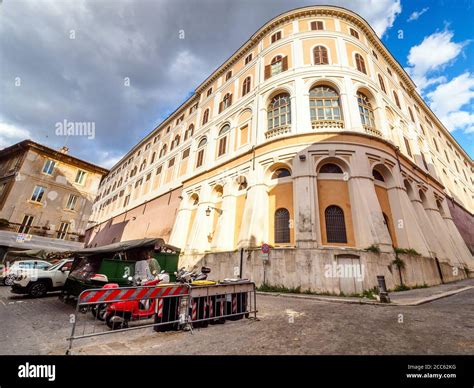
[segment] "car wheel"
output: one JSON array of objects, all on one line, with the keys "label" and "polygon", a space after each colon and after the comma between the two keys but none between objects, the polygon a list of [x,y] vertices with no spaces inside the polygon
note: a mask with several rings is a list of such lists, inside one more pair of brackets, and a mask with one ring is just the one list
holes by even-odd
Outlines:
[{"label": "car wheel", "polygon": [[30,296],[35,298],[44,296],[47,293],[48,289],[47,285],[43,282],[36,282],[38,283],[34,283],[29,289],[29,294]]},{"label": "car wheel", "polygon": [[6,277],[5,277],[3,281],[4,285],[9,286],[13,286],[14,282],[14,277],[12,276],[8,276]]}]

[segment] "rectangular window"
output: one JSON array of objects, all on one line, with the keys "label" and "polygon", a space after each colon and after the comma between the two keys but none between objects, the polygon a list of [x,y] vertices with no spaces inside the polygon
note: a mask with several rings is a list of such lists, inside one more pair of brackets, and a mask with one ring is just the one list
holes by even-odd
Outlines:
[{"label": "rectangular window", "polygon": [[77,202],[78,196],[73,194],[70,194],[67,202],[66,207],[69,210],[74,210]]},{"label": "rectangular window", "polygon": [[248,140],[248,125],[246,125],[240,128],[240,145],[242,145],[247,144]]},{"label": "rectangular window", "polygon": [[350,29],[350,35],[358,39],[359,39],[359,35],[357,31],[351,28]]},{"label": "rectangular window", "polygon": [[230,80],[232,76],[232,71],[228,71],[225,78],[226,81]]},{"label": "rectangular window", "polygon": [[450,160],[448,154],[446,150],[444,150],[445,156],[447,161],[450,162]]},{"label": "rectangular window", "polygon": [[271,36],[271,43],[274,43],[282,38],[282,36],[281,31],[279,31],[275,33]]},{"label": "rectangular window", "polygon": [[42,199],[45,191],[45,188],[41,186],[35,186],[34,190],[31,197],[31,200],[37,202],[41,202]]},{"label": "rectangular window", "polygon": [[146,180],[147,181],[149,181],[151,177],[151,173],[149,173],[148,175],[147,173]]},{"label": "rectangular window", "polygon": [[76,175],[75,182],[76,183],[82,185],[85,183],[86,173],[86,172],[82,170],[78,170]]},{"label": "rectangular window", "polygon": [[324,30],[324,26],[322,21],[314,21],[310,23],[311,30]]},{"label": "rectangular window", "polygon": [[407,138],[404,138],[404,140],[406,148],[407,153],[411,158],[412,156],[412,154],[409,142]]},{"label": "rectangular window", "polygon": [[52,175],[56,162],[52,160],[47,160],[44,165],[42,172],[49,175]]},{"label": "rectangular window", "polygon": [[34,217],[30,215],[25,215],[22,222],[20,227],[19,228],[18,233],[25,233],[25,234],[29,233]]},{"label": "rectangular window", "polygon": [[390,76],[392,76],[392,74],[391,69],[387,67],[387,71]]},{"label": "rectangular window", "polygon": [[135,188],[139,187],[142,183],[143,181],[142,177],[141,179],[136,182],[135,184]]},{"label": "rectangular window", "polygon": [[151,143],[147,143],[149,144],[146,144],[145,149],[146,150],[147,150],[151,147]]},{"label": "rectangular window", "polygon": [[61,222],[60,226],[57,232],[57,238],[60,239],[64,239],[66,238],[69,227],[70,224],[67,222]]},{"label": "rectangular window", "polygon": [[196,167],[198,167],[202,166],[203,163],[204,151],[202,148],[201,150],[199,150],[197,154],[197,158]]},{"label": "rectangular window", "polygon": [[208,89],[207,92],[207,97],[209,97],[212,93],[213,90],[212,87]]},{"label": "rectangular window", "polygon": [[253,58],[253,54],[252,53],[248,55],[245,59],[245,65],[249,64],[251,62]]},{"label": "rectangular window", "polygon": [[169,168],[173,167],[175,162],[175,158],[171,158],[173,159],[169,160],[168,164],[168,168]]},{"label": "rectangular window", "polygon": [[227,136],[223,136],[219,141],[218,156],[221,156],[225,154],[226,152],[226,150]]},{"label": "rectangular window", "polygon": [[161,174],[162,170],[162,166],[159,166],[156,171],[156,175],[157,175]]},{"label": "rectangular window", "polygon": [[182,158],[183,160],[187,158],[188,156],[189,158],[190,152],[190,148],[189,148],[185,150],[184,149],[182,156]]},{"label": "rectangular window", "polygon": [[372,53],[374,57],[378,60],[378,56],[376,52],[373,50],[372,49]]},{"label": "rectangular window", "polygon": [[129,204],[130,200],[130,194],[126,196],[124,200],[123,207],[125,207]]}]

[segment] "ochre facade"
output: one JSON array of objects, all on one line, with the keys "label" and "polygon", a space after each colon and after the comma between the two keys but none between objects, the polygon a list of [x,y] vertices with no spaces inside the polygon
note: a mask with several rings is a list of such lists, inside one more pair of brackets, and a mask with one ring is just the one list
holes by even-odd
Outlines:
[{"label": "ochre facade", "polygon": [[88,231],[88,246],[147,236],[164,237],[170,244],[181,247],[183,263],[193,264],[203,259],[221,258],[226,251],[233,259],[238,249],[252,250],[266,243],[297,258],[306,251],[331,253],[334,258],[346,250],[354,259],[375,248],[388,257],[397,249],[406,250],[423,259],[446,279],[450,268],[461,268],[464,275],[474,268],[474,260],[451,216],[447,201],[454,201],[463,212],[464,219],[473,220],[473,162],[417,93],[413,82],[385,47],[365,20],[350,11],[331,6],[312,6],[284,13],[264,25],[235,53],[200,85],[189,99],[126,155],[103,180],[93,214],[98,226]]}]

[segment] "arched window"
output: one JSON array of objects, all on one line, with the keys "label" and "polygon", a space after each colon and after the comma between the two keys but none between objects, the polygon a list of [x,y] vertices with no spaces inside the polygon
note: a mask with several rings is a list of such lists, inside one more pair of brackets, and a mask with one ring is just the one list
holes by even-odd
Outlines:
[{"label": "arched window", "polygon": [[341,168],[337,165],[333,163],[326,163],[320,168],[319,173],[339,174],[343,174],[343,172]]},{"label": "arched window", "polygon": [[160,158],[164,156],[165,154],[166,156],[167,149],[167,145],[165,144],[162,148],[159,155]]},{"label": "arched window", "polygon": [[243,82],[242,89],[242,96],[243,96],[250,92],[251,84],[251,80],[250,75],[248,78],[247,76]]},{"label": "arched window", "polygon": [[364,128],[374,130],[375,128],[375,122],[373,110],[370,102],[367,96],[361,92],[358,92],[357,95],[358,102],[361,121]]},{"label": "arched window", "polygon": [[325,64],[329,64],[328,56],[328,52],[326,48],[323,46],[316,46],[313,50],[313,54],[314,64],[317,65]]},{"label": "arched window", "polygon": [[285,93],[281,93],[274,97],[272,99],[268,107],[267,115],[268,121],[268,130],[289,125],[291,122],[291,117],[290,98],[289,94]]},{"label": "arched window", "polygon": [[171,145],[170,150],[171,150],[178,146],[180,142],[180,136],[178,135],[176,135],[174,139],[171,143]]},{"label": "arched window", "polygon": [[230,131],[230,127],[229,124],[227,124],[223,126],[219,132],[219,136],[218,151],[218,156],[220,156],[226,153],[227,138],[226,134]]},{"label": "arched window", "polygon": [[347,243],[347,239],[345,223],[344,214],[343,210],[339,207],[335,205],[331,205],[326,208],[325,212],[326,234],[328,243]]},{"label": "arched window", "polygon": [[204,156],[205,146],[207,144],[207,140],[204,136],[204,138],[202,138],[198,144],[198,149],[196,163],[196,167],[198,167],[202,166],[204,160]]},{"label": "arched window", "polygon": [[146,165],[146,158],[142,163],[140,167],[139,171],[143,171],[145,169]]},{"label": "arched window", "polygon": [[356,53],[355,55],[356,69],[365,74],[367,74],[365,64],[365,62],[363,58],[360,54]]},{"label": "arched window", "polygon": [[284,208],[280,208],[275,211],[274,229],[275,239],[275,243],[290,243],[290,214],[288,210]]},{"label": "arched window", "polygon": [[379,73],[378,76],[378,78],[380,87],[385,94],[386,92],[386,90],[383,78],[382,77]]},{"label": "arched window", "polygon": [[187,139],[192,137],[194,132],[194,126],[195,125],[191,124],[186,131],[184,137],[184,141],[188,140]]},{"label": "arched window", "polygon": [[321,86],[323,85],[311,88],[309,96],[310,102],[310,109],[311,121],[314,123],[319,121],[336,120],[342,120],[342,114],[339,96],[336,90],[328,86]]},{"label": "arched window", "polygon": [[397,107],[401,109],[401,107],[398,95],[395,90],[394,92],[393,90],[393,94],[395,102],[397,106]]},{"label": "arched window", "polygon": [[203,116],[202,125],[204,125],[208,122],[209,118],[209,108],[204,111]]},{"label": "arched window", "polygon": [[280,168],[278,169],[277,169],[273,172],[271,180],[272,179],[277,179],[286,177],[291,176],[291,172],[288,169],[284,168]]},{"label": "arched window", "polygon": [[383,176],[379,171],[374,169],[372,172],[373,176],[374,179],[382,182],[385,182],[385,180]]}]

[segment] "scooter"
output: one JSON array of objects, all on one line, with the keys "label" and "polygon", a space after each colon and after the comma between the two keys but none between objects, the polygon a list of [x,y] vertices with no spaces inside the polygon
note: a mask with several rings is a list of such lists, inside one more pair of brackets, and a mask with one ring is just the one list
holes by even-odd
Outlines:
[{"label": "scooter", "polygon": [[[138,300],[119,302],[112,303],[106,307],[105,320],[108,327],[113,330],[116,330],[128,327],[129,321],[133,321],[152,318],[155,312],[156,299],[151,300],[151,304],[149,300],[144,301]],[[144,282],[138,285],[145,286],[153,286],[158,284],[161,280],[157,278],[156,279]]]},{"label": "scooter", "polygon": [[[156,272],[154,273],[155,277],[154,279],[146,281],[142,283],[142,279],[129,277],[128,278],[129,281],[134,282],[131,284],[138,286],[142,285],[145,286],[151,286],[160,283],[169,283],[170,279],[169,274],[163,270],[159,275],[156,275]],[[100,303],[92,306],[91,311],[92,315],[96,318],[101,321],[105,321],[106,319],[108,303]],[[118,288],[120,286],[116,283],[107,283],[101,288],[106,289]],[[106,277],[103,281],[108,282],[106,275],[99,275]]]},{"label": "scooter", "polygon": [[175,272],[176,278],[176,282],[181,283],[187,284],[191,284],[196,281],[199,281],[206,280],[208,275],[211,271],[211,269],[207,267],[202,267],[200,272],[198,273],[195,271],[186,271],[184,266],[179,271]]}]

